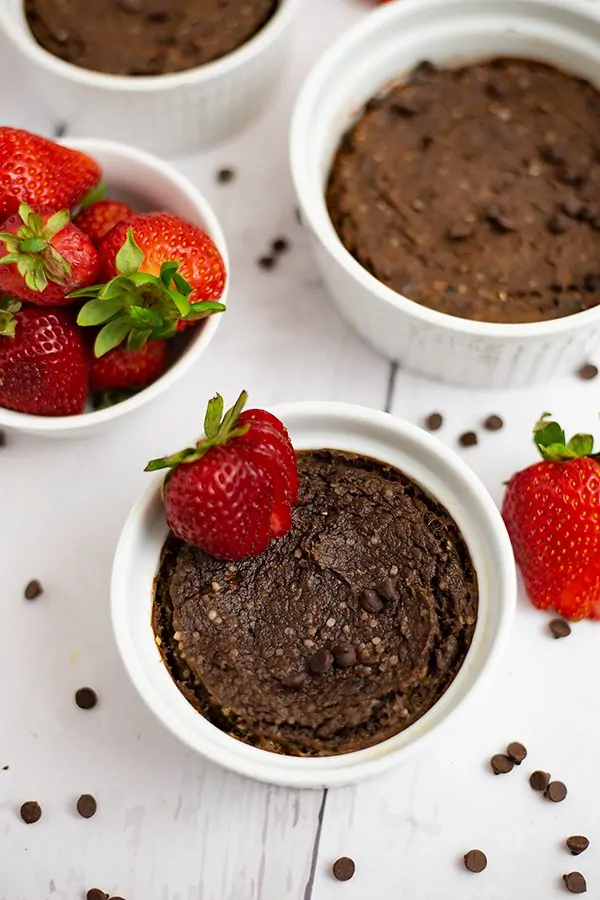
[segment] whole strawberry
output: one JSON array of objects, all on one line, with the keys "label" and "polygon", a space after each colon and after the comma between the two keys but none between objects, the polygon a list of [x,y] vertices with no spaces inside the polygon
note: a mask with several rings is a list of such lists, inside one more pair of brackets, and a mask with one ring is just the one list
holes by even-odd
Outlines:
[{"label": "whole strawberry", "polygon": [[82,412],[86,402],[90,364],[89,355],[81,333],[69,313],[57,308],[23,307],[15,299],[5,296],[0,303],[0,406],[23,413],[46,416],[61,416],[74,415]]},{"label": "whole strawberry", "polygon": [[298,475],[295,454],[285,427],[278,419],[261,410],[242,411],[248,396],[244,392],[233,407],[223,416],[223,399],[218,395],[209,403],[205,419],[205,438],[192,447],[170,457],[154,460],[147,465],[147,472],[166,468],[170,470],[165,480],[164,495],[167,523],[176,536],[218,558],[236,560],[262,553],[273,538],[281,537],[291,529],[291,508],[298,498]]},{"label": "whole strawberry", "polygon": [[73,302],[70,293],[84,286],[92,284],[96,277],[99,263],[98,254],[90,239],[71,223],[68,210],[49,215],[40,215],[25,204],[21,204],[18,214],[10,217],[3,223],[3,230],[0,234],[0,289],[22,300],[44,306],[64,305]]},{"label": "whole strawberry", "polygon": [[552,607],[564,617],[575,620],[600,616],[600,466],[593,452],[593,439],[591,435],[576,435],[567,444],[564,432],[557,423],[547,420],[550,414],[546,413],[534,429],[534,440],[544,460],[514,475],[507,485],[502,512],[512,543],[516,560],[521,569],[527,592],[533,604],[540,609]]},{"label": "whole strawberry", "polygon": [[225,310],[225,306],[218,302],[225,288],[226,274],[223,259],[209,235],[192,224],[167,213],[149,213],[132,216],[113,227],[102,240],[99,247],[100,263],[100,279],[106,283],[75,292],[74,297],[93,297],[81,310],[78,321],[81,326],[103,325],[96,340],[95,353],[99,357],[127,339],[128,349],[139,349],[147,340],[169,338],[186,325]]},{"label": "whole strawberry", "polygon": [[89,237],[94,245],[98,247],[102,239],[115,225],[133,215],[132,209],[123,202],[109,199],[102,199],[83,209],[74,219],[74,224]]},{"label": "whole strawberry", "polygon": [[84,153],[64,147],[44,138],[26,131],[8,127],[0,127],[0,221],[17,212],[20,204],[25,203],[40,211],[54,212],[64,208],[71,210],[82,201],[86,194],[100,182],[101,170],[97,163]]},{"label": "whole strawberry", "polygon": [[148,385],[156,380],[164,372],[167,362],[167,342],[163,340],[151,340],[139,350],[128,350],[124,348],[118,347],[99,358],[95,358],[92,362],[90,381],[90,386],[93,391],[100,392],[138,388]]}]

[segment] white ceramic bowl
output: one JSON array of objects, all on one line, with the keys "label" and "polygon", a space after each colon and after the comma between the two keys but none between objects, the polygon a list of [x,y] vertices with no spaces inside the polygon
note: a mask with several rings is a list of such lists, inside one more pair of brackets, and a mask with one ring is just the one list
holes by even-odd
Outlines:
[{"label": "white ceramic bowl", "polygon": [[288,30],[300,0],[283,0],[273,17],[251,40],[221,59],[184,72],[155,76],[116,76],[87,70],[60,59],[43,49],[33,38],[23,12],[23,0],[1,0],[0,5],[2,22],[7,35],[28,62],[31,87],[61,123],[65,123],[70,135],[103,137],[130,143],[164,155],[191,152],[229,138],[248,124],[269,102],[275,86],[279,84],[288,53]]},{"label": "white ceramic bowl", "polygon": [[[229,259],[224,235],[217,219],[210,206],[191,182],[170,165],[149,154],[131,147],[103,140],[82,139],[63,141],[67,146],[83,151],[96,159],[101,167],[109,196],[125,200],[137,211],[165,210],[180,216],[207,231],[220,251],[229,273]],[[48,417],[22,414],[0,407],[0,428],[55,438],[68,438],[95,435],[150,403],[183,377],[198,360],[212,340],[224,312],[207,318],[199,327],[188,329],[175,339],[179,344],[179,355],[162,376],[152,384],[131,398],[109,408],[74,416]],[[228,289],[227,284],[221,302],[228,304]]]},{"label": "white ceramic bowl", "polygon": [[313,759],[288,757],[248,746],[225,734],[197,713],[176,687],[161,659],[151,626],[153,585],[167,531],[161,493],[162,477],[155,477],[127,520],[116,551],[112,580],[112,619],[117,642],[127,671],[142,698],[163,724],[190,747],[216,763],[245,776],[275,784],[311,788],[348,784],[384,771],[423,746],[482,687],[506,645],[515,612],[516,580],[512,551],[500,514],[482,484],[462,461],[436,439],[416,427],[384,413],[351,405],[331,403],[298,403],[274,410],[287,426],[296,449],[335,448],[370,456],[400,468],[444,505],[456,521],[468,545],[478,575],[480,592],[479,614],[473,642],[461,670],[447,692],[429,712],[404,732],[371,748],[339,756]]},{"label": "white ceramic bowl", "polygon": [[513,55],[544,61],[585,78],[600,88],[600,5],[576,0],[404,0],[383,6],[340,38],[326,53],[309,76],[298,98],[291,129],[291,165],[298,199],[324,281],[343,315],[374,348],[412,370],[446,382],[475,387],[521,387],[574,370],[591,356],[600,343],[600,307],[565,318],[534,324],[493,324],[464,320],[421,306],[384,285],[359,264],[342,245],[328,215],[324,194],[331,163],[341,138],[367,100],[406,74],[424,58],[440,65],[462,64],[499,55]]}]

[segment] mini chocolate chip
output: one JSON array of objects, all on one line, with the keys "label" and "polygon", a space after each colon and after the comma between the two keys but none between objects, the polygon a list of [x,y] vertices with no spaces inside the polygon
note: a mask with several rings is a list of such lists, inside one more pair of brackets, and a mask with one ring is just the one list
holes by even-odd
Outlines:
[{"label": "mini chocolate chip", "polygon": [[556,146],[547,144],[542,146],[540,149],[540,157],[546,162],[552,165],[561,164],[565,162],[565,157],[563,152]]},{"label": "mini chocolate chip", "polygon": [[585,893],[587,890],[586,880],[582,874],[578,872],[572,872],[562,876],[567,890],[572,893],[577,894]]},{"label": "mini chocolate chip", "polygon": [[592,227],[596,230],[600,231],[600,215],[596,215],[590,220]]},{"label": "mini chocolate chip", "polygon": [[78,707],[82,709],[87,710],[94,708],[96,705],[98,700],[97,695],[93,689],[86,687],[76,690],[75,701]]},{"label": "mini chocolate chip", "polygon": [[387,576],[378,587],[377,593],[387,601],[396,601],[399,599],[399,595],[391,578]]},{"label": "mini chocolate chip", "polygon": [[390,104],[390,108],[393,113],[405,118],[412,118],[420,114],[421,109],[418,105],[407,98],[400,98],[393,100]]},{"label": "mini chocolate chip", "polygon": [[511,772],[514,766],[513,760],[505,754],[496,754],[491,758],[490,763],[492,769],[495,775],[503,774],[507,774]]},{"label": "mini chocolate chip", "polygon": [[549,783],[546,789],[545,794],[546,797],[554,803],[561,802],[567,797],[567,789],[565,784],[559,781],[554,781]]},{"label": "mini chocolate chip", "polygon": [[585,204],[581,201],[575,195],[571,195],[561,203],[561,207],[564,213],[569,217],[573,219],[577,219],[581,216],[582,212],[585,208]]},{"label": "mini chocolate chip", "polygon": [[529,782],[532,789],[538,792],[544,792],[548,786],[550,779],[550,774],[537,769],[530,775]]},{"label": "mini chocolate chip", "polygon": [[280,237],[275,239],[272,243],[272,249],[273,253],[278,254],[284,253],[288,251],[290,246],[289,242],[285,237]]},{"label": "mini chocolate chip", "polygon": [[39,821],[42,815],[42,810],[40,804],[35,801],[28,801],[23,803],[20,809],[20,814],[23,821],[27,824],[33,824]]},{"label": "mini chocolate chip", "polygon": [[507,755],[516,765],[520,765],[527,757],[527,749],[521,742],[511,742],[507,748]]},{"label": "mini chocolate chip", "polygon": [[590,222],[599,214],[599,210],[597,206],[593,204],[586,204],[584,203],[580,212],[579,219],[585,222]]},{"label": "mini chocolate chip", "polygon": [[588,292],[596,292],[600,291],[600,275],[589,273],[584,278],[584,289]]},{"label": "mini chocolate chip", "polygon": [[143,11],[144,4],[144,0],[117,0],[117,4],[123,12],[130,13],[139,13]]},{"label": "mini chocolate chip", "polygon": [[321,648],[309,658],[308,664],[311,671],[316,674],[321,674],[329,670],[333,663],[333,655],[327,648]]},{"label": "mini chocolate chip", "polygon": [[474,230],[472,226],[468,223],[458,222],[449,227],[446,234],[449,240],[457,242],[466,240],[473,236]]},{"label": "mini chocolate chip", "polygon": [[579,369],[578,374],[579,378],[583,380],[591,380],[595,379],[598,375],[598,368],[594,365],[589,363],[584,365]]},{"label": "mini chocolate chip", "polygon": [[475,432],[469,431],[471,432],[466,432],[461,435],[458,440],[460,445],[465,448],[474,446],[478,444],[478,438]]},{"label": "mini chocolate chip", "polygon": [[344,882],[349,880],[355,875],[355,863],[351,858],[343,857],[335,861],[333,865],[333,874],[336,880]]},{"label": "mini chocolate chip", "polygon": [[259,267],[265,270],[272,270],[276,265],[276,258],[272,256],[266,255],[259,258],[258,263]]},{"label": "mini chocolate chip", "polygon": [[43,588],[40,582],[36,578],[28,583],[25,589],[24,593],[25,599],[29,600],[33,600],[37,598],[43,594]]},{"label": "mini chocolate chip", "polygon": [[481,873],[487,868],[487,857],[483,852],[477,849],[469,851],[464,857],[464,862],[466,869],[473,873]]},{"label": "mini chocolate chip", "polygon": [[86,900],[108,900],[108,894],[101,890],[96,888],[93,888],[87,891]]},{"label": "mini chocolate chip", "polygon": [[503,99],[506,95],[506,90],[505,86],[501,83],[496,81],[489,81],[485,86],[485,92],[489,98],[498,100]]},{"label": "mini chocolate chip", "polygon": [[88,819],[94,816],[97,810],[97,803],[93,795],[87,794],[82,794],[77,801],[77,810],[81,817]]},{"label": "mini chocolate chip", "polygon": [[569,636],[571,633],[571,628],[568,622],[561,618],[554,618],[549,623],[549,629],[552,635],[556,639],[560,639]]},{"label": "mini chocolate chip", "polygon": [[431,431],[437,431],[443,426],[444,422],[442,415],[438,413],[431,413],[425,421],[426,428]]},{"label": "mini chocolate chip", "polygon": [[547,226],[549,232],[554,235],[560,235],[565,233],[570,229],[569,220],[563,215],[559,213],[555,213],[548,219]]},{"label": "mini chocolate chip", "polygon": [[567,838],[566,843],[567,848],[570,850],[571,854],[575,856],[579,855],[588,849],[590,842],[588,837],[578,835]]},{"label": "mini chocolate chip", "polygon": [[217,172],[217,181],[221,184],[226,184],[231,182],[235,179],[236,175],[235,170],[231,168],[226,167],[221,169]]},{"label": "mini chocolate chip", "polygon": [[502,429],[504,425],[502,418],[497,415],[493,414],[486,418],[483,424],[486,430],[491,431],[498,431]]},{"label": "mini chocolate chip", "polygon": [[360,604],[363,609],[368,612],[375,613],[379,612],[383,609],[384,603],[375,591],[367,589],[363,591],[360,597]]},{"label": "mini chocolate chip", "polygon": [[587,179],[587,175],[574,167],[566,163],[558,171],[557,176],[558,180],[564,184],[575,186],[580,186],[584,184]]},{"label": "mini chocolate chip", "polygon": [[437,72],[437,68],[433,63],[428,60],[423,60],[417,64],[417,65],[412,71],[410,75],[410,81],[413,83],[421,84],[429,80],[430,77]]},{"label": "mini chocolate chip", "polygon": [[498,233],[505,234],[517,231],[516,224],[509,218],[501,214],[494,211],[489,211],[487,215],[488,220],[493,227]]},{"label": "mini chocolate chip", "polygon": [[354,666],[357,660],[357,656],[355,648],[349,643],[343,642],[332,646],[332,655],[337,666],[341,668],[348,668]]},{"label": "mini chocolate chip", "polygon": [[308,675],[305,671],[298,672],[290,672],[282,679],[285,686],[295,690],[301,689],[306,682]]}]

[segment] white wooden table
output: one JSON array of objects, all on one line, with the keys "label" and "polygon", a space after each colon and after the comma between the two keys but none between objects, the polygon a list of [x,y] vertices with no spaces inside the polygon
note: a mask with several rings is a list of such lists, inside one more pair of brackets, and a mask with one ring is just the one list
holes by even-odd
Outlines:
[{"label": "white wooden table", "polygon": [[[500,434],[480,433],[480,446],[461,452],[499,502],[504,478],[535,458],[527,435],[538,413],[548,408],[571,429],[599,430],[600,381],[583,384],[574,377],[520,393],[470,392],[422,381],[376,357],[339,318],[320,285],[301,226],[297,225],[287,162],[287,126],[294,94],[312,62],[343,28],[366,14],[363,0],[304,0],[287,81],[271,110],[250,132],[219,150],[176,162],[208,196],[226,228],[233,264],[230,310],[209,352],[187,380],[133,424],[93,442],[55,443],[12,437],[0,454],[0,611],[0,900],[79,900],[94,885],[130,900],[283,900],[538,900],[566,896],[560,875],[575,868],[588,875],[588,898],[600,898],[600,807],[598,687],[600,683],[600,625],[578,624],[569,640],[555,642],[547,634],[547,619],[521,598],[512,646],[491,686],[427,753],[380,780],[326,794],[278,789],[246,781],[211,766],[184,748],[153,719],[129,684],[118,658],[109,622],[109,576],[114,546],[125,515],[145,483],[144,463],[159,452],[173,450],[199,432],[206,400],[218,390],[230,401],[245,387],[256,406],[309,398],[345,400],[383,408],[417,423],[432,411],[442,411],[447,423],[439,437],[454,448],[457,436],[495,411],[508,423]],[[0,120],[51,135],[56,124],[38,107],[31,89],[19,84],[19,63],[0,45]],[[541,766],[567,782],[570,794],[564,804],[552,805],[528,789],[527,774]],[[530,758],[509,776],[493,778],[486,761],[513,739],[524,741]],[[275,235],[289,236],[294,247],[273,273],[260,270],[255,262]],[[358,864],[355,880],[341,885],[331,878],[331,862],[340,855],[352,855]],[[469,875],[461,865],[461,855],[475,846],[487,851],[490,865],[484,875]],[[593,846],[576,861],[560,847],[564,837],[587,833]],[[28,827],[19,820],[19,806],[26,799],[37,799],[45,809],[41,823]],[[75,689],[93,686],[101,698],[97,709],[84,713],[72,702]],[[93,792],[99,803],[97,817],[85,822],[73,810],[77,796]],[[44,582],[45,595],[33,604],[23,600],[23,587],[34,576]],[[214,172],[225,164],[238,170],[236,183],[218,186]]]}]

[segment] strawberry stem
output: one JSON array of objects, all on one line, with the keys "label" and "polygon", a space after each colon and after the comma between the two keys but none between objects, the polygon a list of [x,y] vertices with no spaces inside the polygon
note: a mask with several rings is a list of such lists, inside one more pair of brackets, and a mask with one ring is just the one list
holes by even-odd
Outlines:
[{"label": "strawberry stem", "polygon": [[567,443],[564,431],[558,423],[550,420],[551,413],[544,412],[534,427],[534,441],[543,459],[548,461],[561,462],[581,458],[593,456],[594,440],[593,435],[585,434],[576,434]]},{"label": "strawberry stem", "polygon": [[0,233],[0,240],[5,244],[7,253],[0,261],[4,265],[14,264],[29,289],[40,292],[44,290],[50,281],[60,285],[66,284],[71,271],[71,266],[51,244],[52,238],[62,230],[70,221],[70,212],[66,209],[49,217],[45,224],[42,216],[35,212],[26,204],[22,203],[19,208],[19,214],[24,224],[15,233],[7,232]]},{"label": "strawberry stem", "polygon": [[20,310],[22,305],[20,301],[5,293],[0,299],[0,336],[11,338],[15,336],[16,330],[16,320],[15,315]]}]

